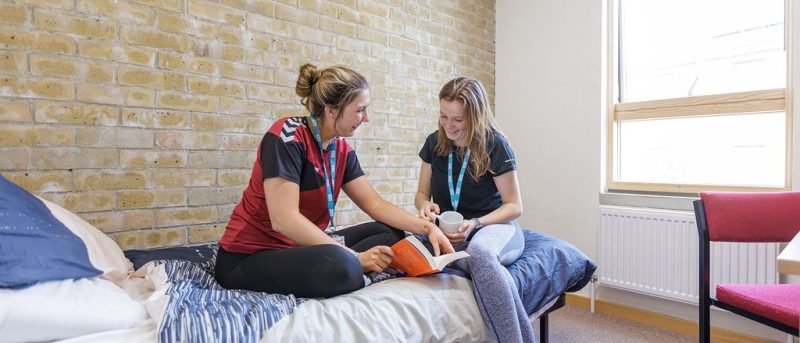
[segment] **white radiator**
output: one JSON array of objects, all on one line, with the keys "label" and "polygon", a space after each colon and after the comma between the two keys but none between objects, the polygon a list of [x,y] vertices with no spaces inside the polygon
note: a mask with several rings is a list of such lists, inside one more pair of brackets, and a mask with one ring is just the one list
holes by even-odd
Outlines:
[{"label": "white radiator", "polygon": [[[694,213],[625,207],[600,206],[599,263],[600,284],[689,303],[698,303],[698,237]],[[716,283],[747,283],[766,284],[779,282],[776,264],[779,247],[777,243],[719,243],[711,242],[711,287],[713,296]]]}]

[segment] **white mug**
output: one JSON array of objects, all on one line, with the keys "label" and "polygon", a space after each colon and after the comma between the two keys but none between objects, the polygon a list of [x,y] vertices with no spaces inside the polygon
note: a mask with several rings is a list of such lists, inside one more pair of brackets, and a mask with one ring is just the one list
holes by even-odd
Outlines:
[{"label": "white mug", "polygon": [[453,233],[457,232],[458,229],[464,218],[460,213],[453,211],[447,211],[436,216],[438,220],[438,225],[441,230],[445,232]]}]

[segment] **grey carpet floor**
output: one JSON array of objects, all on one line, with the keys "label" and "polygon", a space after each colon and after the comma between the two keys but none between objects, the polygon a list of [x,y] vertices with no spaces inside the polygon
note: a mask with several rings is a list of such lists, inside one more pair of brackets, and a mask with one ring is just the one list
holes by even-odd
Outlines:
[{"label": "grey carpet floor", "polygon": [[[622,319],[601,313],[592,314],[585,308],[568,305],[549,315],[549,342],[554,343],[588,342],[609,343],[684,343],[698,342],[696,338]],[[538,334],[539,324],[537,320],[534,324]]]}]

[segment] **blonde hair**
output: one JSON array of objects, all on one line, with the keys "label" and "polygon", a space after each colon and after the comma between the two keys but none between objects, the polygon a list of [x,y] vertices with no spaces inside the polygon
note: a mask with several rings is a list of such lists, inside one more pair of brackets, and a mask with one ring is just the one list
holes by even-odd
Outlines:
[{"label": "blonde hair", "polygon": [[351,102],[364,90],[369,89],[369,84],[363,75],[347,67],[336,65],[319,70],[314,64],[304,64],[300,69],[295,89],[297,95],[301,97],[301,102],[313,117],[324,120],[323,114],[326,107],[331,107],[337,111],[337,121],[342,114],[345,106]]},{"label": "blonde hair", "polygon": [[[482,83],[476,79],[467,77],[458,77],[446,83],[439,92],[439,100],[458,101],[464,105],[464,113],[466,121],[467,141],[466,147],[470,149],[472,170],[468,171],[470,175],[476,181],[490,170],[491,166],[488,148],[494,137],[494,132],[502,133],[489,106],[488,96]],[[435,152],[440,156],[450,155],[452,145],[440,123],[438,127],[439,132]],[[466,149],[459,149],[459,153],[464,153]]]}]

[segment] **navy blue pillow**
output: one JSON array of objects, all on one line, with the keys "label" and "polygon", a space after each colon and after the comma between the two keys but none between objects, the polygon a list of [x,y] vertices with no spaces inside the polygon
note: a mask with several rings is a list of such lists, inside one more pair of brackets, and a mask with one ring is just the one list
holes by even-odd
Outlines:
[{"label": "navy blue pillow", "polygon": [[44,281],[90,277],[98,276],[103,273],[91,264],[88,255],[87,248],[81,239],[73,233],[52,215],[43,202],[27,191],[9,181],[0,174],[0,288],[20,288]]},{"label": "navy blue pillow", "polygon": [[523,231],[525,239],[525,246],[522,256],[510,265],[508,269],[517,284],[523,305],[529,315],[537,311],[545,305],[565,292],[574,292],[579,290],[589,283],[597,265],[578,249],[567,242],[527,229]]}]

